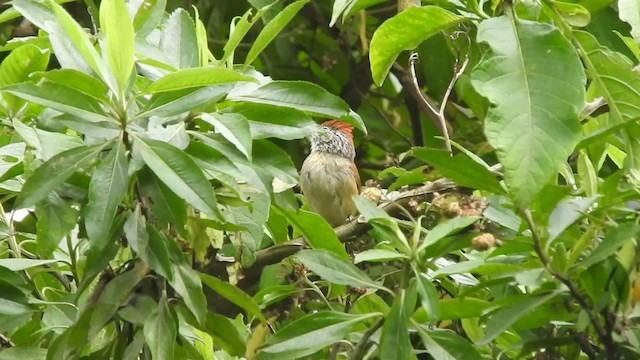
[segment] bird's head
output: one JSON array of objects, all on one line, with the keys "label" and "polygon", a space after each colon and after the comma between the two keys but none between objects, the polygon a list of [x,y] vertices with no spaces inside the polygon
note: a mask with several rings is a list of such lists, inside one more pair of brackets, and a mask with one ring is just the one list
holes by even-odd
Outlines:
[{"label": "bird's head", "polygon": [[353,126],[344,122],[337,120],[332,120],[322,123],[319,130],[311,136],[311,152],[323,152],[338,155],[346,158],[352,161],[355,157],[355,151],[353,143]]}]

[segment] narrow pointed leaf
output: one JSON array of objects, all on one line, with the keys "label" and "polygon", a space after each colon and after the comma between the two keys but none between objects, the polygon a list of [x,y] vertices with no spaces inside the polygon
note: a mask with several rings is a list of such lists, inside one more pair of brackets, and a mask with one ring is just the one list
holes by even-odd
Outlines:
[{"label": "narrow pointed leaf", "polygon": [[85,216],[85,226],[91,246],[100,249],[105,247],[110,238],[112,224],[117,208],[127,193],[129,180],[128,175],[128,163],[125,154],[125,147],[120,141],[109,153],[96,168],[89,184],[88,199]]},{"label": "narrow pointed leaf", "polygon": [[153,93],[178,90],[196,87],[200,87],[224,83],[244,81],[254,81],[254,79],[248,76],[245,76],[233,70],[222,68],[209,67],[207,68],[192,68],[179,70],[168,74],[154,82],[144,89],[144,93]]},{"label": "narrow pointed leaf", "polygon": [[105,44],[106,56],[109,66],[117,82],[120,94],[124,94],[129,79],[132,73],[134,62],[134,30],[132,22],[126,7],[124,0],[102,0],[100,6],[99,15],[101,28],[106,37]]},{"label": "narrow pointed leaf", "polygon": [[467,340],[451,331],[436,329],[429,329],[423,326],[417,325],[418,332],[423,341],[426,348],[434,359],[461,360],[481,360],[483,358],[475,347]]},{"label": "narrow pointed leaf", "polygon": [[195,25],[189,14],[186,10],[179,8],[172,13],[163,24],[163,36],[160,43],[160,47],[164,56],[167,58],[169,65],[176,69],[182,69],[195,67],[199,66],[199,55]]},{"label": "narrow pointed leaf", "polygon": [[152,226],[147,224],[140,211],[140,205],[138,205],[133,213],[129,217],[125,223],[123,230],[129,244],[136,253],[149,267],[168,280],[172,280],[172,273],[166,241],[169,241],[161,236]]},{"label": "narrow pointed leaf", "polygon": [[496,150],[498,157],[504,168],[505,181],[517,205],[521,207],[530,204],[558,170],[579,141],[580,125],[578,118],[585,101],[585,76],[582,65],[575,49],[555,26],[503,16],[483,21],[478,29],[478,41],[488,43],[490,49],[474,69],[471,75],[473,86],[494,105],[489,108],[485,122],[485,133],[489,142]]},{"label": "narrow pointed leaf", "polygon": [[77,147],[63,152],[55,156],[36,169],[32,175],[27,179],[17,200],[16,208],[25,208],[34,205],[48,196],[50,192],[54,190],[64,183],[67,179],[77,171],[80,171],[97,160],[98,154],[110,143],[105,143],[97,145]]},{"label": "narrow pointed leaf", "polygon": [[245,65],[251,64],[255,59],[271,42],[293,18],[309,0],[299,0],[292,3],[279,12],[275,17],[268,22],[253,43],[252,47],[251,47],[245,60]]},{"label": "narrow pointed leaf", "polygon": [[207,300],[204,294],[201,280],[196,272],[191,267],[184,263],[171,265],[172,273],[172,279],[170,282],[171,286],[182,298],[185,304],[194,315],[200,324],[204,324],[207,317]]},{"label": "narrow pointed leaf", "polygon": [[149,168],[154,172],[156,176],[168,186],[175,193],[197,209],[219,220],[223,219],[222,215],[217,207],[216,197],[213,189],[196,163],[184,152],[166,143],[159,141],[134,137],[134,144],[136,149],[140,154]]},{"label": "narrow pointed leaf", "polygon": [[385,317],[380,339],[379,352],[380,359],[411,359],[413,352],[413,348],[410,341],[407,323],[416,301],[415,286],[410,288],[401,290],[399,294],[394,298],[393,304],[389,312]]}]

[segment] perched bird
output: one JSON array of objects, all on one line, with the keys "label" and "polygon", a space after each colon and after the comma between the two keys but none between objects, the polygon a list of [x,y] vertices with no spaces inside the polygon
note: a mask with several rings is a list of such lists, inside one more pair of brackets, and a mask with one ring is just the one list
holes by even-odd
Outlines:
[{"label": "perched bird", "polygon": [[320,130],[311,136],[311,152],[304,162],[300,172],[300,186],[310,209],[323,217],[331,226],[335,227],[343,224],[356,213],[356,207],[351,197],[358,194],[361,185],[358,171],[354,162],[355,152],[352,135],[353,126],[337,120],[323,122]]}]

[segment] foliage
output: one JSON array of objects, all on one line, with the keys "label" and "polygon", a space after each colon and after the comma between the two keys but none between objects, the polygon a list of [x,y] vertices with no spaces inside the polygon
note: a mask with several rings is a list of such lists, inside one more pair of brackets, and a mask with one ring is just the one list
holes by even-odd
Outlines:
[{"label": "foliage", "polygon": [[[0,120],[0,358],[61,359],[73,358],[158,359],[347,359],[490,359],[494,358],[631,359],[640,357],[638,252],[640,169],[640,71],[640,25],[637,0],[574,2],[430,2],[403,9],[409,1],[360,0],[232,1],[101,0],[98,4],[47,0],[15,0],[0,13]],[[370,186],[362,194],[382,194],[381,205],[364,196],[355,198],[361,217],[333,231],[321,217],[303,209],[304,197],[296,194],[297,172],[307,145],[301,140],[317,129],[316,120],[336,118],[356,126],[357,165]],[[450,129],[454,155],[444,150],[440,132]]]}]

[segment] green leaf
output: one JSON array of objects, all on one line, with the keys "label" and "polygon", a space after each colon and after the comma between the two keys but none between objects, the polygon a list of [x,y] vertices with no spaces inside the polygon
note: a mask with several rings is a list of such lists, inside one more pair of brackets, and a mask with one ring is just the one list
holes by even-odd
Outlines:
[{"label": "green leaf", "polygon": [[[588,25],[591,20],[591,15],[589,11],[584,7],[578,4],[574,3],[556,1],[552,1],[553,6],[567,23],[572,26],[577,27],[584,27]],[[544,6],[546,12],[546,3],[542,5]]]},{"label": "green leaf", "polygon": [[179,264],[172,264],[171,267],[173,276],[170,282],[171,287],[180,295],[188,308],[194,315],[200,324],[205,324],[207,317],[207,300],[204,294],[201,280],[196,272],[191,267],[184,263]]},{"label": "green leaf", "polygon": [[401,290],[396,296],[389,312],[385,317],[379,344],[379,355],[381,359],[411,359],[413,354],[413,348],[410,341],[407,323],[416,301],[415,286],[410,288]]},{"label": "green leaf", "polygon": [[100,102],[107,105],[111,103],[107,95],[108,90],[104,83],[95,77],[73,69],[56,69],[48,71],[35,73],[31,75],[31,79],[35,82],[47,82],[63,86],[77,91],[83,94],[87,95]]},{"label": "green leaf", "polygon": [[28,269],[35,267],[58,262],[58,260],[38,260],[34,259],[14,258],[6,258],[4,259],[0,259],[0,266],[4,267],[12,271],[16,272]]},{"label": "green leaf", "polygon": [[36,206],[36,215],[37,221],[36,225],[37,235],[36,243],[37,243],[38,254],[43,257],[49,257],[53,251],[57,249],[60,242],[77,224],[78,216],[78,210],[62,200],[56,193],[51,193],[45,201]]},{"label": "green leaf", "polygon": [[[0,64],[0,87],[25,81],[29,79],[30,74],[40,71],[45,71],[49,61],[50,54],[50,50],[43,50],[33,45],[26,44],[10,52],[4,60]],[[12,95],[0,93],[0,99],[4,99],[8,110],[16,115],[25,102],[14,98]]]},{"label": "green leaf", "polygon": [[189,89],[179,90],[154,94],[146,105],[143,111],[136,115],[136,119],[147,118],[153,116],[166,117],[170,117],[193,111],[209,103],[216,102],[229,92],[233,86],[230,82],[218,85],[210,86],[195,90]]},{"label": "green leaf", "polygon": [[76,116],[89,122],[116,122],[115,120],[107,116],[98,101],[87,95],[74,89],[45,80],[41,80],[37,84],[27,82],[8,86],[2,89],[2,90],[21,98],[46,107]]},{"label": "green leaf", "polygon": [[618,13],[621,20],[627,22],[631,27],[631,33],[632,37],[637,41],[635,42],[640,42],[640,2],[637,0],[620,0],[618,3]]},{"label": "green leaf", "polygon": [[547,250],[555,239],[565,230],[584,215],[597,199],[597,197],[576,197],[559,202],[550,214],[547,229],[549,234],[546,245]]},{"label": "green leaf", "polygon": [[304,264],[309,269],[325,280],[336,284],[377,289],[388,290],[375,282],[352,264],[334,254],[324,250],[314,250],[302,250],[295,255],[298,260]]},{"label": "green leaf", "polygon": [[552,292],[542,295],[530,295],[522,296],[522,300],[514,303],[507,307],[501,309],[494,313],[487,322],[485,328],[485,336],[476,342],[477,345],[482,345],[487,344],[502,334],[514,324],[523,316],[528,314],[557,295],[557,292]]},{"label": "green leaf", "polygon": [[393,250],[381,249],[372,249],[370,250],[365,250],[361,252],[356,254],[354,260],[354,264],[357,264],[361,262],[386,262],[390,261],[406,259],[408,257],[403,254]]},{"label": "green leaf", "polygon": [[304,316],[298,319],[276,332],[273,336],[269,337],[265,347],[260,350],[256,359],[258,360],[275,359],[288,359],[301,358],[312,354],[343,339],[351,330],[357,324],[369,318],[381,315],[377,313],[373,313],[362,315],[355,315],[339,312],[322,311]]},{"label": "green leaf", "polygon": [[231,143],[250,160],[252,155],[252,140],[248,120],[240,114],[228,113],[224,114],[218,113],[203,113],[199,116],[202,120],[212,125],[216,132],[220,134]]},{"label": "green leaf", "polygon": [[473,87],[494,105],[489,108],[485,124],[485,133],[489,142],[496,150],[498,157],[504,168],[505,182],[518,206],[523,207],[531,203],[558,170],[578,142],[581,130],[578,118],[585,101],[584,85],[586,80],[581,62],[575,49],[555,26],[503,16],[483,21],[478,31],[478,41],[488,43],[490,49],[471,73]]},{"label": "green leaf", "polygon": [[281,208],[276,208],[279,213],[286,217],[288,223],[292,225],[296,231],[300,232],[313,249],[323,249],[335,255],[340,258],[348,261],[349,257],[343,245],[337,237],[332,227],[318,214],[302,210],[298,211]]},{"label": "green leaf", "polygon": [[480,219],[480,216],[460,216],[446,221],[437,225],[429,231],[423,242],[419,245],[417,252],[419,253],[429,246],[443,239],[448,236],[465,228],[471,225]]},{"label": "green leaf", "polygon": [[12,123],[15,130],[25,142],[29,146],[35,149],[37,156],[45,161],[64,151],[79,147],[84,145],[84,142],[79,137],[55,132],[51,132],[39,129],[35,127],[27,126],[18,119],[14,118]]},{"label": "green leaf", "polygon": [[[634,119],[640,118],[640,109],[636,104],[640,103],[640,92],[631,89],[640,89],[640,73],[632,69],[633,63],[623,55],[600,45],[594,36],[586,32],[576,30],[574,35],[580,50],[587,55],[584,58],[585,66],[592,81],[609,106],[609,124],[616,125]],[[624,137],[625,151],[627,157],[624,162],[631,168],[638,168],[640,164],[640,127],[636,124],[632,122],[623,130]]]},{"label": "green leaf", "polygon": [[17,347],[5,348],[0,354],[0,360],[13,360],[17,359],[26,360],[45,360],[47,355],[47,349],[38,347],[28,346],[15,346]]},{"label": "green leaf", "polygon": [[110,143],[104,143],[98,145],[77,147],[63,152],[53,157],[35,170],[25,183],[16,201],[15,209],[24,208],[34,205],[48,196],[54,190],[60,186],[72,175],[76,172],[82,170],[97,160],[98,154]]},{"label": "green leaf", "polygon": [[416,284],[418,293],[420,297],[421,306],[425,311],[428,316],[431,323],[435,323],[439,318],[439,298],[438,293],[435,287],[431,281],[427,278],[425,274],[418,271],[414,271],[416,278]]},{"label": "green leaf", "polygon": [[223,216],[217,207],[216,198],[213,189],[205,177],[202,171],[192,159],[182,151],[168,144],[159,141],[134,137],[134,149],[138,151],[147,165],[163,183],[164,183],[175,193],[197,209],[218,220],[222,220]]},{"label": "green leaf", "polygon": [[128,169],[128,162],[125,153],[125,148],[120,140],[96,168],[89,184],[88,199],[85,216],[85,227],[91,247],[98,249],[103,249],[110,238],[112,224],[116,213],[117,208],[127,193],[129,184]]},{"label": "green leaf", "polygon": [[100,4],[99,14],[101,29],[105,37],[105,48],[107,61],[118,86],[119,92],[119,96],[124,100],[123,96],[125,91],[134,66],[134,29],[131,18],[123,0],[103,0]]},{"label": "green leaf", "polygon": [[158,26],[161,22],[164,15],[166,4],[166,0],[144,0],[146,1],[138,0],[138,7],[135,12],[133,23],[136,36],[137,38],[144,37]]},{"label": "green leaf", "polygon": [[248,119],[252,138],[257,139],[269,138],[273,137],[285,140],[290,140],[302,138],[308,136],[317,131],[318,126],[309,116],[299,110],[275,106],[252,103],[238,103],[219,111],[222,114],[239,114]]},{"label": "green leaf", "polygon": [[136,253],[149,267],[168,280],[172,281],[172,270],[166,243],[168,240],[163,237],[150,225],[146,223],[145,218],[141,215],[140,205],[138,204],[133,212],[128,218],[124,225],[124,232],[128,242],[131,247]]},{"label": "green leaf", "polygon": [[[106,84],[108,84],[110,89],[118,94],[118,89],[117,85],[114,81],[113,75],[109,71],[98,53],[91,43],[88,37],[89,34],[81,27],[63,7],[54,2],[50,2],[52,8],[58,20],[64,29],[68,37],[72,41],[73,45],[93,70],[97,74],[101,77]],[[128,17],[128,12],[126,16]]]},{"label": "green leaf", "polygon": [[374,82],[379,86],[381,86],[398,55],[404,50],[411,50],[430,37],[449,27],[465,20],[465,19],[437,6],[425,6],[423,7],[411,7],[388,19],[375,31],[371,40],[369,56],[371,65],[371,70]]},{"label": "green leaf", "polygon": [[144,89],[144,93],[154,93],[178,90],[197,87],[200,87],[225,83],[248,81],[256,81],[252,78],[241,74],[233,70],[222,68],[209,67],[207,68],[191,68],[179,70],[168,74],[157,80]]},{"label": "green leaf", "polygon": [[452,157],[449,152],[444,150],[425,148],[417,148],[411,150],[410,154],[415,157],[433,166],[444,176],[460,185],[469,187],[475,189],[489,191],[498,194],[503,194],[504,190],[494,174],[489,171],[486,167],[464,154],[460,153]]},{"label": "green leaf", "polygon": [[266,323],[266,319],[262,313],[260,308],[254,300],[246,293],[234,285],[207,274],[199,273],[200,277],[203,283],[220,295],[246,311],[249,314],[259,319],[262,323]]},{"label": "green leaf", "polygon": [[147,344],[151,352],[153,359],[172,359],[174,356],[174,348],[176,341],[178,330],[178,325],[168,306],[166,295],[163,295],[160,299],[157,306],[144,323],[144,336]]},{"label": "green leaf", "polygon": [[242,17],[234,17],[230,26],[230,31],[229,38],[226,42],[223,48],[223,54],[219,62],[222,64],[229,60],[231,66],[233,62],[233,56],[238,45],[251,28],[262,15],[263,11],[258,11],[249,21],[249,17],[252,15],[253,9],[249,9],[244,13]]},{"label": "green leaf", "polygon": [[160,44],[161,51],[168,61],[168,65],[171,65],[175,69],[180,69],[191,68],[199,66],[199,52],[195,28],[195,24],[186,10],[178,7],[167,19],[163,24],[162,38]]},{"label": "green leaf", "polygon": [[367,132],[362,119],[351,114],[349,107],[342,99],[328,92],[321,87],[312,83],[300,81],[273,81],[257,88],[249,87],[238,88],[228,94],[227,98],[232,101],[240,101],[292,108],[305,112],[315,116],[334,118],[338,118],[353,125],[364,132]]},{"label": "green leaf", "polygon": [[251,64],[257,57],[294,17],[309,0],[298,0],[298,1],[291,3],[282,10],[272,19],[265,26],[253,43],[249,51],[245,60],[245,65]]},{"label": "green leaf", "polygon": [[417,325],[416,327],[425,347],[433,358],[437,360],[441,359],[454,360],[482,360],[483,358],[476,348],[467,340],[451,331],[436,329],[430,329],[421,325]]},{"label": "green leaf", "polygon": [[208,312],[206,315],[206,322],[205,327],[209,335],[212,336],[214,344],[215,344],[233,356],[244,356],[246,349],[245,340],[232,320],[216,313]]},{"label": "green leaf", "polygon": [[622,223],[616,228],[608,232],[600,244],[580,263],[578,265],[582,267],[590,267],[590,266],[608,258],[612,255],[627,241],[634,238],[640,231],[640,225],[632,223]]},{"label": "green leaf", "polygon": [[349,10],[358,0],[335,0],[333,4],[332,12],[332,16],[329,25],[331,27],[333,27],[340,16],[344,12],[343,21],[346,16],[346,14]]},{"label": "green leaf", "polygon": [[143,194],[150,199],[149,205],[154,216],[163,223],[168,224],[172,224],[179,233],[186,237],[184,228],[187,222],[187,206],[185,201],[173,192],[163,183],[147,168],[143,168],[138,175],[139,183],[142,189]]}]

